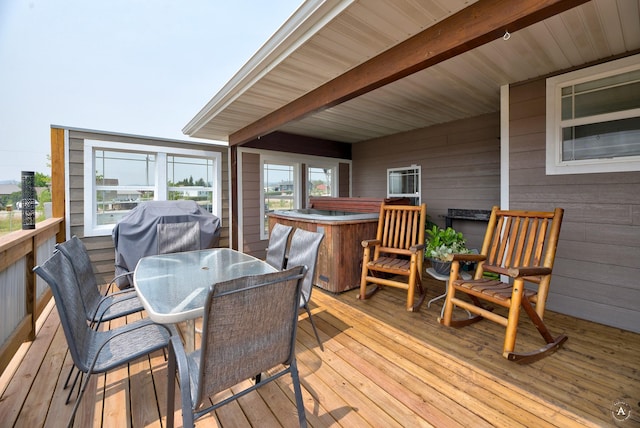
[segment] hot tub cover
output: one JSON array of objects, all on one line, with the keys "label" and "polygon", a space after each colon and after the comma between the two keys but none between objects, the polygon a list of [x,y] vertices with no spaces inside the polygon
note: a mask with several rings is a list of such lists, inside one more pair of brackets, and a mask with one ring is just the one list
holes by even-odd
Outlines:
[{"label": "hot tub cover", "polygon": [[[152,201],[141,203],[118,222],[111,233],[115,247],[115,276],[134,270],[140,258],[157,254],[157,239],[156,234],[157,224],[164,223],[198,222],[200,227],[200,241],[201,249],[211,248],[218,245],[220,230],[220,219],[201,207],[194,201],[182,200],[178,201]],[[120,288],[126,288],[130,285],[128,276],[117,279],[116,285]]]}]

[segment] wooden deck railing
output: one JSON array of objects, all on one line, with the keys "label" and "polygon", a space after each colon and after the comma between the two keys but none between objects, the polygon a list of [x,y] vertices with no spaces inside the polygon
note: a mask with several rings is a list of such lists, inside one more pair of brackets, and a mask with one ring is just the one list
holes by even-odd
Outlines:
[{"label": "wooden deck railing", "polygon": [[63,224],[63,218],[52,218],[36,224],[36,229],[13,232],[0,238],[0,374],[3,372],[23,342],[33,340],[35,336],[35,321],[51,298],[51,292],[46,282],[36,276],[32,270],[34,266],[45,261],[53,252],[56,241],[56,236],[61,230]]}]

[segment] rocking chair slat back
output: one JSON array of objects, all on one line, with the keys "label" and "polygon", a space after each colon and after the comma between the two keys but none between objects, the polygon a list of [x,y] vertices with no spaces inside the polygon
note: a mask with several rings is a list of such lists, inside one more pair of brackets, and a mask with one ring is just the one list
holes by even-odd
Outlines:
[{"label": "rocking chair slat back", "polygon": [[[484,266],[494,266],[506,268],[527,267],[551,267],[555,254],[555,246],[552,254],[545,254],[545,241],[547,246],[556,242],[553,236],[548,236],[549,228],[553,218],[543,213],[535,213],[523,211],[511,211],[506,216],[505,212],[497,211],[499,217],[494,228],[488,227],[482,252],[488,256]],[[552,241],[546,242],[548,237]]]},{"label": "rocking chair slat back", "polygon": [[[361,242],[364,249],[361,282],[360,299],[366,299],[382,286],[390,286],[407,289],[407,310],[417,310],[424,299],[424,292],[421,285],[422,271],[424,255],[426,212],[426,205],[417,206],[401,205],[387,205],[383,203],[381,206],[376,238]],[[419,302],[414,304],[414,292],[417,287],[419,292]],[[367,284],[375,284],[373,291],[367,292]],[[395,279],[394,276],[406,277],[407,281]]]},{"label": "rocking chair slat back", "polygon": [[384,213],[384,221],[379,224],[383,231],[381,238],[381,246],[385,247],[408,250],[412,246],[422,242],[424,239],[424,231],[419,231],[420,215],[420,210],[411,210],[401,209],[403,206],[388,206]]}]

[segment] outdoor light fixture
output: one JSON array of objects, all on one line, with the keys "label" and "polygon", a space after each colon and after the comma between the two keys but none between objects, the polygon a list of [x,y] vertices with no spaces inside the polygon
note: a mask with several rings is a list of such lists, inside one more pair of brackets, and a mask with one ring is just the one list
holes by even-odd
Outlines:
[{"label": "outdoor light fixture", "polygon": [[22,219],[22,230],[31,229],[35,229],[35,185],[35,176],[33,171],[22,171],[21,175],[22,187],[22,199],[21,203]]}]

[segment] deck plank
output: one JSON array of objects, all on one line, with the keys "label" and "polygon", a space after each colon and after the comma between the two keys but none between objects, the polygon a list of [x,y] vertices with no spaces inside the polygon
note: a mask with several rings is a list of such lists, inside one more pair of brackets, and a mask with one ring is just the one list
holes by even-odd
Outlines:
[{"label": "deck plank", "polygon": [[[388,394],[383,394],[381,390],[373,387],[374,383],[367,378],[365,382],[361,373],[356,370],[336,352],[331,344],[327,344],[321,358],[331,360],[331,365],[326,364],[322,365],[322,361],[318,355],[321,351],[317,347],[317,343],[313,333],[300,330],[298,343],[306,345],[307,350],[300,352],[302,346],[298,346],[298,359],[301,371],[316,374],[318,379],[326,384],[333,392],[344,400],[343,408],[333,411],[339,422],[341,418],[338,413],[353,411],[358,412],[369,424],[390,427],[400,427],[404,425],[398,421],[404,419],[405,423],[409,422],[413,413],[407,411],[400,413],[398,407],[407,408],[396,401],[389,399]],[[308,374],[303,381],[307,389],[314,383]],[[339,346],[337,352],[343,349]]]},{"label": "deck plank", "polygon": [[[403,367],[408,372],[420,377],[430,386],[440,388],[440,392],[458,402],[463,403],[467,412],[475,412],[475,418],[472,422],[475,427],[486,418],[492,425],[515,426],[522,422],[526,426],[563,426],[574,421],[574,417],[563,418],[548,403],[531,396],[525,397],[525,392],[511,384],[502,384],[497,378],[470,366],[460,359],[455,359],[425,342],[416,342],[411,335],[398,331],[383,331],[390,328],[388,324],[381,323],[376,332],[369,332],[360,338],[363,344],[362,349],[374,348],[370,343],[372,339],[382,342],[380,349],[394,349],[393,353],[399,355],[389,367]],[[360,334],[361,328],[353,328],[351,334]],[[349,314],[344,313],[339,316],[343,319]],[[351,319],[356,326],[358,319]],[[452,380],[444,383],[442,379]],[[468,379],[474,379],[471,384]],[[411,346],[415,349],[406,349]]]},{"label": "deck plank", "polygon": [[[65,405],[68,390],[64,390],[64,383],[69,372],[72,366],[72,361],[71,356],[66,347],[66,341],[62,329],[58,329],[57,334],[64,345],[60,345],[65,352],[65,359],[59,373],[51,373],[52,377],[56,377],[57,381],[50,406],[44,426],[46,428],[55,428],[65,423],[69,418],[71,410],[71,405]],[[57,318],[57,312],[54,311],[56,316]]]},{"label": "deck plank", "polygon": [[7,384],[0,387],[2,391],[2,397],[0,403],[0,421],[14,425],[18,419],[29,394],[31,390],[37,374],[38,369],[58,330],[59,319],[56,311],[46,311],[42,314],[45,318],[36,340],[30,344],[25,346],[28,350],[23,355],[22,363],[16,367],[12,377],[8,380]]},{"label": "deck plank", "polygon": [[[374,334],[379,345],[375,347],[380,350],[386,361],[384,368],[397,368],[403,370],[409,377],[405,384],[414,383],[413,388],[432,394],[445,395],[450,399],[439,403],[444,409],[463,411],[459,403],[464,403],[464,410],[479,415],[484,419],[491,424],[501,423],[519,426],[515,419],[505,416],[506,410],[511,404],[492,393],[489,389],[480,385],[476,377],[472,384],[460,374],[447,369],[447,361],[441,357],[425,354],[423,346],[414,342],[400,333],[380,332],[386,327],[382,326]],[[360,329],[354,328],[351,336],[358,341],[360,352],[365,352],[374,336],[364,336],[358,333]],[[493,406],[486,405],[480,401],[472,402],[472,389],[478,390],[478,395],[490,402]],[[471,420],[457,420],[461,423],[482,426],[483,422],[476,416]],[[396,340],[386,340],[388,334],[395,336]],[[379,359],[377,355],[372,355],[372,361]],[[415,378],[420,382],[411,382]]]},{"label": "deck plank", "polygon": [[42,426],[51,407],[52,400],[58,379],[49,373],[55,373],[60,371],[63,365],[66,353],[65,347],[66,342],[63,334],[56,334],[51,341],[44,358],[38,368],[32,387],[17,420],[16,425],[29,426]]},{"label": "deck plank", "polygon": [[[618,399],[624,399],[628,402],[637,403],[636,397],[640,396],[640,385],[637,367],[637,356],[640,351],[640,335],[551,312],[547,312],[547,320],[553,333],[567,332],[569,340],[561,350],[549,357],[529,365],[519,365],[506,361],[501,355],[504,330],[497,324],[485,321],[462,329],[447,328],[437,323],[436,318],[439,314],[441,301],[429,308],[423,307],[419,313],[404,313],[398,310],[406,299],[402,292],[388,288],[363,303],[347,293],[333,297],[351,307],[358,308],[378,320],[380,324],[400,326],[410,336],[423,339],[424,343],[493,374],[503,382],[515,384],[532,396],[539,396],[562,409],[570,410],[570,420],[575,413],[578,422],[589,421],[598,425],[611,423],[610,407]],[[533,348],[540,345],[540,336],[530,323],[521,323],[517,346]],[[616,348],[626,350],[619,353],[603,351],[598,336],[606,337],[611,343],[625,342]],[[608,379],[607,383],[612,389],[598,383],[599,379]],[[314,299],[321,305],[322,293]],[[608,365],[617,365],[613,371]]]},{"label": "deck plank", "polygon": [[[255,391],[238,399],[238,403],[242,411],[250,422],[252,426],[278,426],[279,422],[267,404],[261,398]],[[231,388],[232,392],[236,393],[250,386],[252,382],[248,380],[238,385]]]},{"label": "deck plank", "polygon": [[[640,373],[636,364],[640,351],[640,335],[550,312],[546,318],[553,333],[567,332],[570,340],[557,353],[533,364],[522,366],[506,361],[501,355],[503,328],[493,323],[485,322],[461,329],[446,328],[437,322],[442,300],[413,314],[405,310],[406,291],[387,287],[366,302],[356,299],[357,290],[339,294],[314,290],[311,308],[325,351],[320,351],[306,314],[301,314],[296,348],[307,420],[311,427],[398,426],[491,426],[506,427],[529,426],[612,426],[611,407],[615,401],[622,400],[634,405],[629,426],[639,423]],[[61,426],[69,417],[72,405],[64,405],[66,391],[61,388],[71,364],[56,310],[52,310],[42,321],[37,338],[23,354],[21,363],[0,387],[0,419],[9,426]],[[82,402],[75,427],[145,426],[166,426],[167,368],[163,352],[158,353],[102,376],[94,376]],[[238,426],[298,426],[290,376],[285,376],[198,420],[197,427]],[[540,346],[540,338],[535,329],[523,322],[520,328],[516,349]],[[430,298],[442,292],[442,283],[425,281]],[[179,394],[175,399],[176,426],[182,426]]]},{"label": "deck plank", "polygon": [[[97,388],[102,395],[102,401],[103,407],[102,412],[96,412],[96,418],[94,421],[94,427],[101,422],[103,426],[126,426],[130,425],[128,416],[129,410],[129,403],[127,399],[129,395],[128,387],[129,377],[127,370],[121,369],[117,369],[109,372],[104,375],[97,375]],[[112,329],[120,327],[126,324],[125,320],[121,319],[117,319],[110,322],[105,326]],[[102,420],[98,419],[98,416],[102,416]],[[96,400],[97,406],[100,402]]]}]

